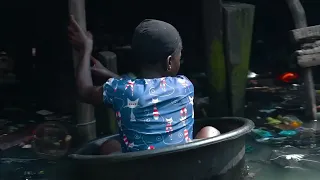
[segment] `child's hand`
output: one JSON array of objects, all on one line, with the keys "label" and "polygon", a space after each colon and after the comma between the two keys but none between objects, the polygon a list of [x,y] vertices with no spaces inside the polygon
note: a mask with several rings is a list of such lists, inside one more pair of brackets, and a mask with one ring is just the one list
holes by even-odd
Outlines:
[{"label": "child's hand", "polygon": [[106,69],[97,68],[93,67],[91,67],[91,72],[94,76],[99,77],[105,77],[106,75],[106,71],[107,73]]},{"label": "child's hand", "polygon": [[106,69],[101,63],[101,62],[96,59],[95,58],[91,56],[91,60],[93,64],[94,64],[92,68],[97,69]]},{"label": "child's hand", "polygon": [[91,33],[83,30],[76,21],[72,15],[70,17],[70,24],[68,27],[68,32],[69,40],[72,45],[75,49],[83,52],[86,51],[92,51],[93,42]]},{"label": "child's hand", "polygon": [[104,72],[106,69],[98,60],[93,57],[91,57],[91,61],[93,62],[93,67],[92,65],[91,70],[92,74],[96,75],[97,76],[103,77],[104,76]]},{"label": "child's hand", "polygon": [[112,72],[102,65],[98,60],[91,56],[91,61],[92,61],[94,65],[91,68],[91,73],[94,75],[98,77],[102,77],[106,79],[113,78],[111,77],[116,78],[120,77],[120,76]]}]

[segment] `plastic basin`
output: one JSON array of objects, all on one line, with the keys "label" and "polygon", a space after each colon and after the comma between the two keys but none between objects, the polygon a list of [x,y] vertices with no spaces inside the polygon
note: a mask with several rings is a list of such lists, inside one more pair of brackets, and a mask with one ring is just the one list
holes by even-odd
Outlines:
[{"label": "plastic basin", "polygon": [[254,125],[252,121],[248,119],[236,117],[225,117],[221,118],[216,118],[198,119],[195,123],[194,132],[198,132],[202,127],[210,125],[219,129],[222,135],[212,138],[197,140],[190,143],[158,149],[127,153],[123,153],[108,155],[98,155],[100,145],[106,140],[119,137],[116,135],[100,138],[90,142],[70,156],[75,171],[72,172],[72,179],[86,179],[99,180],[97,179],[114,180],[120,179],[129,180],[147,180],[151,179],[162,180],[168,179],[177,180],[198,180],[213,179],[238,180],[243,178],[245,147],[245,135],[253,129]]}]

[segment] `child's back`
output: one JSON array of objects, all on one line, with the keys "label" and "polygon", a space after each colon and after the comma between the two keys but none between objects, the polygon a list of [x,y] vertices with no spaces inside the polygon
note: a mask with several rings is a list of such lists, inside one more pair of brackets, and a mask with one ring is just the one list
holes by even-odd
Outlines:
[{"label": "child's back", "polygon": [[[120,79],[111,78],[101,87],[93,86],[90,70],[90,56],[92,49],[92,37],[82,30],[72,17],[69,29],[69,36],[72,44],[76,47],[82,47],[82,59],[79,63],[76,76],[78,91],[80,96],[84,102],[92,104],[99,104],[103,103],[112,105],[116,113],[120,134],[120,141],[123,152],[137,151],[151,149],[156,149],[167,146],[190,142],[192,140],[194,119],[193,110],[194,87],[190,81],[184,76],[177,76],[180,66],[182,43],[181,38],[177,30],[171,25],[165,22],[156,20],[145,20],[136,27],[133,37],[132,43],[133,59],[140,67],[139,78],[134,78],[124,77]],[[108,154],[120,151],[120,146],[118,142],[110,141],[102,144],[102,154]],[[212,137],[218,135],[219,131],[210,126],[210,128],[202,129],[196,138],[203,138]]]},{"label": "child's back", "polygon": [[192,138],[194,118],[193,107],[194,88],[191,82],[184,76],[177,76],[175,77],[168,77],[148,79],[133,79],[126,77],[119,79],[110,79],[104,86],[104,102],[107,104],[112,104],[115,111],[120,133],[123,152],[162,148],[166,146],[189,142]]}]

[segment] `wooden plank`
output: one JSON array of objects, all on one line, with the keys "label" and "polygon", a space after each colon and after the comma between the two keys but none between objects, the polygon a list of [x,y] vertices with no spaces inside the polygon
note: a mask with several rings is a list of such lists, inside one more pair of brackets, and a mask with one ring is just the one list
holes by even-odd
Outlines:
[{"label": "wooden plank", "polygon": [[290,31],[291,33],[291,35],[294,41],[298,42],[305,39],[316,38],[320,38],[320,25],[315,25],[317,26],[312,26],[296,29]]},{"label": "wooden plank", "polygon": [[303,49],[295,51],[295,53],[299,56],[304,55],[308,55],[313,54],[320,53],[320,46],[318,47],[311,48],[305,49]]},{"label": "wooden plank", "polygon": [[298,56],[297,59],[299,66],[303,68],[311,67],[320,65],[320,53],[315,53],[317,54],[310,54]]},{"label": "wooden plank", "polygon": [[305,49],[317,47],[319,46],[320,48],[320,40],[315,40],[317,41],[303,43],[301,46],[302,49]]},{"label": "wooden plank", "polygon": [[[80,141],[83,141],[80,143],[84,143],[96,138],[96,125],[94,117],[94,109],[92,105],[83,103],[77,100],[76,105],[76,114],[75,116],[78,124],[77,125],[78,132],[80,136]],[[86,29],[86,25],[85,6],[85,0],[69,0],[69,13],[73,15],[75,15],[74,16],[76,20],[83,29]],[[80,58],[79,54],[75,51],[74,50],[73,55],[74,69],[76,69],[78,63]]]},{"label": "wooden plank", "polygon": [[210,90],[209,94],[210,98],[210,103],[209,108],[211,109],[207,111],[208,116],[227,116],[229,113],[229,109],[227,93],[226,73],[226,69],[223,48],[223,32],[222,34],[223,26],[223,20],[221,4],[221,0],[202,0],[202,11],[204,39],[205,45],[206,70],[206,74],[208,78],[208,87]]},{"label": "wooden plank", "polygon": [[247,75],[249,67],[250,54],[251,50],[251,43],[253,27],[255,7],[252,5],[240,3],[225,3],[223,5],[225,26],[224,29],[225,54],[227,66],[228,74],[228,80],[230,88],[230,97],[229,102],[232,116],[244,116],[245,92],[247,80]]}]

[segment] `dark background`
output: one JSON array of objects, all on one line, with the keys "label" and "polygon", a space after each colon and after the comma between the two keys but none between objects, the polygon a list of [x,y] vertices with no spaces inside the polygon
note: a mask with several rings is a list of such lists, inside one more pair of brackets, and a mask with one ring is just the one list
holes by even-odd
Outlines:
[{"label": "dark background", "polygon": [[[68,1],[29,1],[8,1],[0,3],[0,48],[8,52],[10,56],[14,58],[16,65],[15,72],[21,83],[19,94],[21,100],[35,98],[44,104],[60,109],[71,107],[70,100],[65,100],[66,94],[72,96],[74,84],[70,83],[73,78],[71,52],[67,40],[66,28],[68,21]],[[204,56],[201,15],[201,4],[197,1],[173,1],[166,0],[157,2],[144,0],[136,1],[119,0],[115,1],[92,0],[87,2],[87,27],[95,35],[95,42],[98,49],[104,46],[113,44],[122,45],[129,44],[134,29],[140,21],[146,18],[153,18],[166,21],[174,25],[182,36],[184,48],[183,53],[184,65],[183,72],[199,72],[204,70],[205,66],[203,62]],[[256,5],[255,22],[252,44],[251,69],[256,72],[281,72],[289,69],[290,55],[293,49],[287,32],[294,28],[291,15],[284,0],[248,0],[244,2]],[[318,13],[320,2],[304,0],[303,4],[310,25],[320,24]],[[131,62],[120,63],[120,68],[130,67],[134,60],[127,60]],[[37,49],[37,56],[32,58],[31,51],[32,47]]]}]

